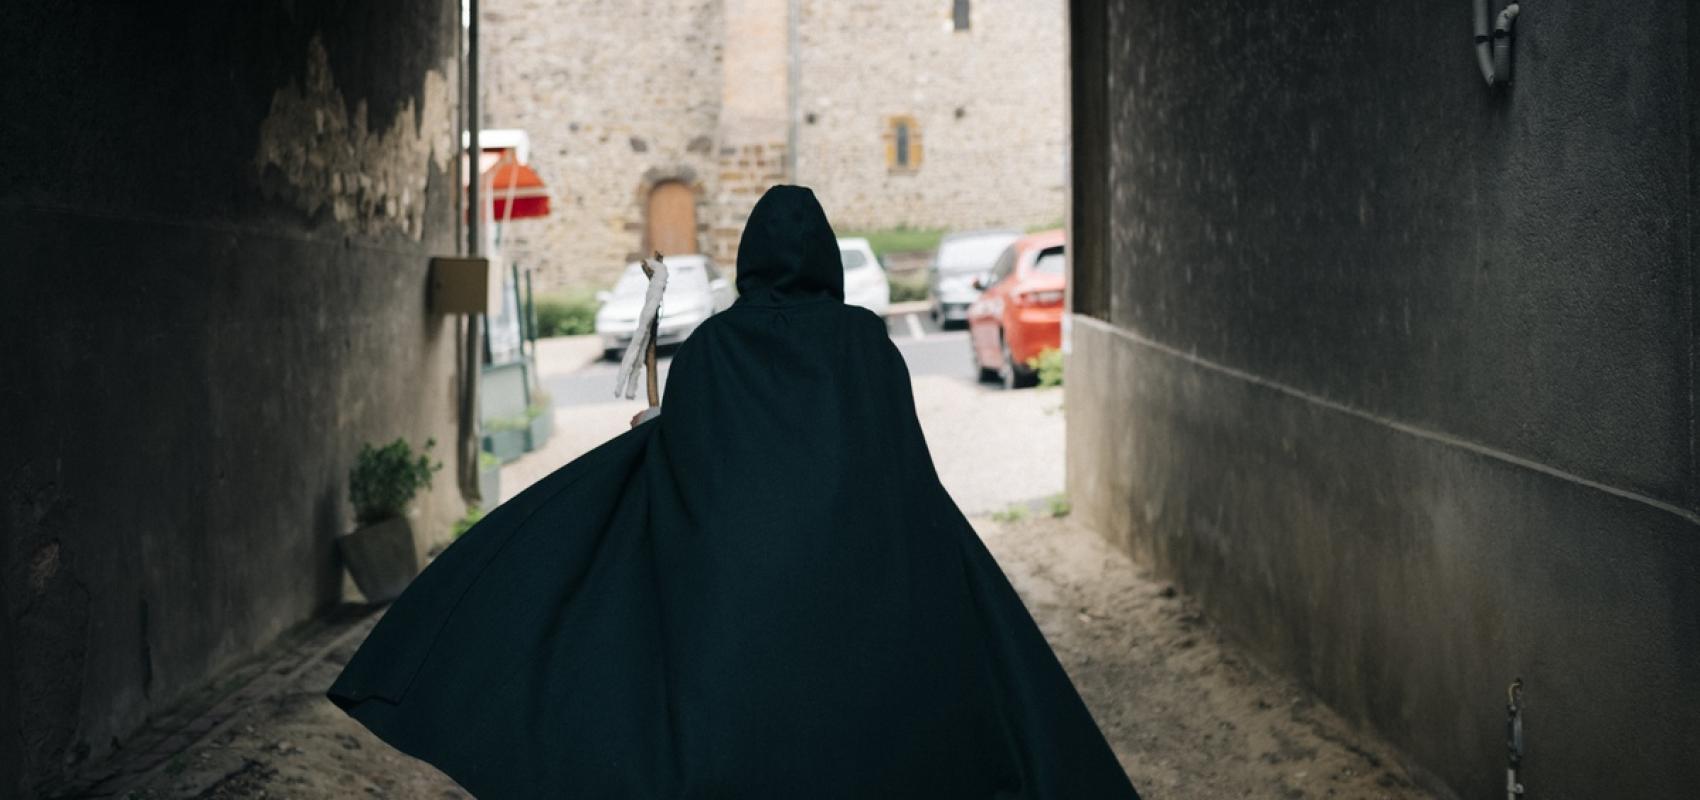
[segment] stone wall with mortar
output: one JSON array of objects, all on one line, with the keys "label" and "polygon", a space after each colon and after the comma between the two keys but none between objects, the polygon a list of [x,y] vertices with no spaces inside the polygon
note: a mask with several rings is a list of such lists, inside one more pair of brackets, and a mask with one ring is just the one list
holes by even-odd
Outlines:
[{"label": "stone wall with mortar", "polygon": [[[972,0],[968,30],[954,30],[951,2],[899,0],[801,0],[796,179],[815,188],[837,229],[878,229],[904,225],[958,229],[991,226],[1024,227],[1060,223],[1063,216],[1067,138],[1065,91],[1065,4],[1059,0]],[[900,114],[915,118],[923,146],[919,168],[911,172],[888,172],[885,151],[886,119]]]},{"label": "stone wall with mortar", "polygon": [[[661,0],[637,4],[608,0],[486,0],[484,7],[485,125],[527,129],[532,141],[531,162],[556,194],[551,218],[512,225],[507,252],[538,272],[540,287],[605,286],[642,244],[646,191],[656,181],[682,176],[699,190],[698,225],[704,250],[729,263],[749,207],[766,187],[784,180],[812,185],[838,228],[1032,226],[1061,221],[1066,153],[1064,4],[1059,0],[977,0],[968,31],[954,30],[950,2],[799,0],[796,107],[791,109],[789,0]],[[925,144],[924,161],[913,173],[891,174],[885,166],[885,124],[894,114],[915,117]],[[795,173],[787,162],[793,113],[797,119]]]},{"label": "stone wall with mortar", "polygon": [[693,187],[698,199],[697,226],[706,249],[720,167],[717,134],[720,120],[723,0],[487,0],[482,5],[484,93],[483,122],[489,128],[524,128],[532,139],[530,162],[553,192],[553,213],[546,219],[512,223],[504,237],[504,254],[535,270],[539,288],[607,286],[641,249],[648,190],[661,181],[681,180]]}]

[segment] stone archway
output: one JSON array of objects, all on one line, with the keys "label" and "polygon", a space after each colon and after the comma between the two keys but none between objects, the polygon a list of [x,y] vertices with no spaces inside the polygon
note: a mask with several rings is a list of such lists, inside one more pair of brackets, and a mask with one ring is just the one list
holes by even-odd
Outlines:
[{"label": "stone archway", "polygon": [[670,180],[657,183],[650,189],[646,203],[643,254],[648,254],[658,250],[665,255],[674,255],[700,252],[696,211],[696,192],[684,181]]}]

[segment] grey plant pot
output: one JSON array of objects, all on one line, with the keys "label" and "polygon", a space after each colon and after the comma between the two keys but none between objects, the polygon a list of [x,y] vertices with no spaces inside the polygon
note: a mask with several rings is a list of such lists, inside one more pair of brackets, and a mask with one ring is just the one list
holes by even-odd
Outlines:
[{"label": "grey plant pot", "polygon": [[338,544],[343,560],[361,593],[373,604],[388,603],[400,595],[418,572],[417,554],[411,526],[405,517],[395,518],[364,526],[349,534],[339,537]]},{"label": "grey plant pot", "polygon": [[552,424],[553,418],[552,408],[530,419],[526,433],[526,451],[530,452],[542,449],[546,444],[552,433],[553,428]]},{"label": "grey plant pot", "polygon": [[486,509],[493,509],[499,504],[501,497],[500,467],[487,470],[481,470],[479,474],[479,483],[481,499],[481,506]]},{"label": "grey plant pot", "polygon": [[508,463],[523,455],[526,449],[527,430],[523,429],[505,429],[486,432],[483,438],[483,450],[490,452],[504,464]]}]

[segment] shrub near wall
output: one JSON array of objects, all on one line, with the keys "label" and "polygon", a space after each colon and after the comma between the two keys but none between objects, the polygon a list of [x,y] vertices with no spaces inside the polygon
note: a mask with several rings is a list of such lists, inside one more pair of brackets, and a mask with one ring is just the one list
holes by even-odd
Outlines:
[{"label": "shrub near wall", "polygon": [[594,333],[595,316],[599,305],[592,295],[581,293],[539,295],[535,301],[535,313],[538,335],[542,337],[581,335]]}]

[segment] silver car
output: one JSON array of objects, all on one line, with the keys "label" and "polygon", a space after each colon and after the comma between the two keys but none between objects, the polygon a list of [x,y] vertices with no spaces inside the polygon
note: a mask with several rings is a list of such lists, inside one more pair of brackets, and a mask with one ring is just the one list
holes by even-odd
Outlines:
[{"label": "silver car", "polygon": [[957,323],[966,324],[968,306],[978,298],[980,290],[974,286],[975,280],[985,278],[1002,252],[1022,235],[1014,230],[982,230],[947,234],[941,239],[934,259],[929,268],[929,281],[933,301],[932,316],[942,327]]},{"label": "silver car", "polygon": [[[661,301],[657,345],[675,344],[684,340],[708,317],[730,306],[734,299],[734,289],[712,260],[702,255],[667,256],[669,279]],[[638,262],[632,262],[625,269],[612,290],[598,293],[597,298],[601,304],[595,319],[595,328],[607,357],[618,358],[633,337],[648,287],[648,280]]]}]

